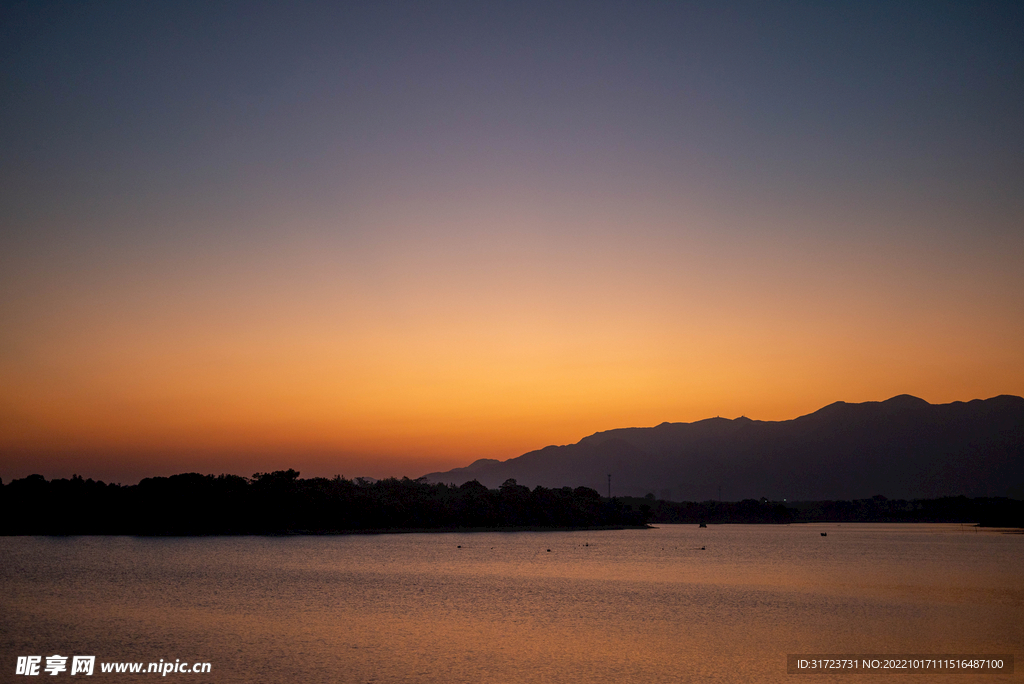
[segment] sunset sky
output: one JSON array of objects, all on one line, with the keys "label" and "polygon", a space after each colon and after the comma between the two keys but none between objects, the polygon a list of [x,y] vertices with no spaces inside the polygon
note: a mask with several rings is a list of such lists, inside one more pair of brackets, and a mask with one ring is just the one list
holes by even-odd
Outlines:
[{"label": "sunset sky", "polygon": [[1024,3],[915,2],[514,2],[219,3],[207,2],[4,3],[0,9],[0,478],[85,476],[123,482],[186,471],[243,473],[293,467],[305,475],[416,476],[486,458],[507,459],[546,445],[571,443],[598,430],[714,417],[793,418],[835,401],[872,401],[907,392],[936,404],[1024,391]]}]

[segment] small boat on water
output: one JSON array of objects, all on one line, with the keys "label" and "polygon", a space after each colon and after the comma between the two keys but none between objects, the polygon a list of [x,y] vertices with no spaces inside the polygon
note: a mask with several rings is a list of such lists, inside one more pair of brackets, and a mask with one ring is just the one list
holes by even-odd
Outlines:
[{"label": "small boat on water", "polygon": [[828,536],[826,532],[822,532],[820,533],[822,537]]},{"label": "small boat on water", "polygon": [[699,522],[699,527],[702,528],[706,528],[707,526],[707,524],[703,522],[701,522],[700,524]]}]

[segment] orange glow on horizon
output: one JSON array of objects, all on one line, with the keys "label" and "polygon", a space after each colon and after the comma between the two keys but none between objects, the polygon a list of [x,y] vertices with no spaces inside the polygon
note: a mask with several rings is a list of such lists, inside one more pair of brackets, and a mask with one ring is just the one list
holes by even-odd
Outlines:
[{"label": "orange glow on horizon", "polygon": [[611,224],[621,217],[584,217],[553,238],[503,222],[480,237],[469,229],[489,221],[483,211],[460,227],[432,226],[429,235],[445,237],[440,246],[407,231],[388,243],[336,243],[310,229],[224,254],[165,254],[144,273],[135,262],[16,274],[31,297],[5,302],[4,356],[0,357],[0,454],[20,472],[40,453],[88,475],[89,461],[105,453],[143,464],[238,464],[232,471],[246,473],[254,462],[305,460],[320,474],[416,475],[485,458],[507,459],[550,444],[572,443],[598,430],[739,415],[766,420],[791,419],[835,401],[871,401],[908,392],[935,403],[1024,393],[1024,281],[1015,242],[995,242],[981,251],[929,250],[876,236],[846,237],[837,245],[778,230],[747,234],[740,243],[723,218],[690,214],[687,222],[673,226],[661,215],[626,242]]}]

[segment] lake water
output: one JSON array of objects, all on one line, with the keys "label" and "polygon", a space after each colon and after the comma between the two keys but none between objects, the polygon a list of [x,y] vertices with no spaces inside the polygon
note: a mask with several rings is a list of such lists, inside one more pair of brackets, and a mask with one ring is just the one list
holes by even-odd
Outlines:
[{"label": "lake water", "polygon": [[[0,681],[34,681],[15,674],[17,656],[47,655],[96,655],[93,681],[155,681],[159,675],[102,674],[100,662],[210,662],[210,674],[168,673],[166,682],[383,682],[492,683],[893,681],[891,674],[792,675],[787,672],[787,653],[1014,654],[1019,661],[1024,643],[1024,536],[948,525],[661,526],[657,529],[589,532],[454,533],[361,536],[165,538],[96,537],[0,539]],[[1024,681],[1024,667],[1018,662],[1012,675],[950,674],[896,676],[897,681]]]}]

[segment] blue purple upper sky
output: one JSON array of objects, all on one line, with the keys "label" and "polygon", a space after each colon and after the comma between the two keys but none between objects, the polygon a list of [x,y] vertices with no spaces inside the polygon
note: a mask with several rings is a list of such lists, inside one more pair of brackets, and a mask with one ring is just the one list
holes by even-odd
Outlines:
[{"label": "blue purple upper sky", "polygon": [[834,401],[880,400],[907,392],[937,403],[1024,392],[1024,9],[1021,3],[866,2],[778,3],[577,2],[239,3],[5,2],[0,16],[0,477],[83,475],[123,481],[180,471],[239,472],[295,466],[307,474],[416,475],[486,457],[507,458],[546,444],[571,442],[600,429],[722,416],[785,420]]}]

